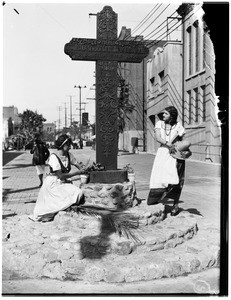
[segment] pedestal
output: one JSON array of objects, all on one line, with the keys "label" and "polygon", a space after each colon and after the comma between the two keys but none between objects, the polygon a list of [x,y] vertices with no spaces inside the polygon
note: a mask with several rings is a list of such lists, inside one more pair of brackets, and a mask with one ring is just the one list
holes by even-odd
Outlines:
[{"label": "pedestal", "polygon": [[92,171],[90,174],[90,183],[106,183],[110,184],[117,183],[122,183],[127,181],[127,171],[123,170],[106,170],[104,171]]},{"label": "pedestal", "polygon": [[99,183],[95,183],[81,184],[81,188],[85,197],[85,204],[103,208],[125,210],[133,206],[133,202],[135,197],[135,186],[134,182],[123,182],[125,183],[107,184]]}]

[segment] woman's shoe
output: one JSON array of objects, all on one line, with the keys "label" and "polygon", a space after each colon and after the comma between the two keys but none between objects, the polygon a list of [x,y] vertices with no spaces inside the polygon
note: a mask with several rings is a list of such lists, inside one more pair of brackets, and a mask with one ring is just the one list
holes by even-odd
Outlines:
[{"label": "woman's shoe", "polygon": [[179,211],[179,207],[178,206],[174,206],[173,210],[171,212],[171,216],[175,216],[178,215]]}]

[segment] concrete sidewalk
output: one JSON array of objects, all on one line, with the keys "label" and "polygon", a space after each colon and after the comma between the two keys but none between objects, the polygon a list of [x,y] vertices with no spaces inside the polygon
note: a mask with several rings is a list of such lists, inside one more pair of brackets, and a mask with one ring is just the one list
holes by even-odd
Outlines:
[{"label": "concrete sidewalk", "polygon": [[[182,209],[187,210],[191,213],[199,215],[214,221],[219,228],[220,216],[220,166],[210,163],[197,162],[188,160],[186,163],[186,171],[185,182],[180,201],[180,205]],[[2,210],[3,218],[7,218],[14,215],[31,214],[35,204],[39,190],[39,180],[37,176],[35,168],[31,165],[32,156],[28,150],[11,161],[3,167],[3,197]],[[143,199],[147,199],[149,188],[149,180],[154,159],[153,155],[145,153],[135,154],[129,154],[119,153],[118,158],[118,168],[123,168],[126,164],[130,164],[134,168],[136,175],[136,186],[138,197]],[[88,147],[83,148],[85,149],[70,150],[77,158],[80,161],[86,162],[90,158],[91,161],[95,161],[95,151]],[[78,184],[79,178],[75,176],[76,184]],[[171,206],[172,202],[166,203]]]}]

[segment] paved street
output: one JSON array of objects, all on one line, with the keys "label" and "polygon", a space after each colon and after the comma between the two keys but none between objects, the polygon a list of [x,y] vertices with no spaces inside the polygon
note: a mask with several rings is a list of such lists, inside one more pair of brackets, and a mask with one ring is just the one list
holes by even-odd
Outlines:
[{"label": "paved street", "polygon": [[[186,178],[180,202],[181,209],[197,215],[202,215],[204,220],[212,221],[215,226],[219,229],[220,213],[220,166],[215,164],[191,161],[187,161],[186,166]],[[39,190],[38,186],[39,182],[35,169],[31,164],[32,155],[27,150],[3,166],[3,200],[2,207],[3,219],[10,219],[10,217],[16,215],[31,214],[33,210]],[[119,153],[118,160],[118,168],[122,168],[129,163],[134,167],[136,175],[136,185],[138,197],[143,199],[147,198],[149,186],[149,180],[154,156],[146,153],[134,154],[127,154]],[[219,271],[214,272],[211,268],[211,273],[208,269],[205,273],[198,273],[198,275],[188,277],[185,283],[188,287],[185,292],[193,293],[193,283],[202,278],[207,281],[213,286],[213,281],[218,282],[219,276]],[[86,162],[89,158],[93,161],[95,160],[95,151],[88,146],[81,150],[71,150],[74,155],[82,162]],[[164,279],[156,281],[154,287],[150,281],[141,286],[137,285],[137,293],[144,291],[149,291],[155,293],[155,291],[164,292],[163,285]],[[21,281],[4,281],[5,292],[20,292]],[[165,282],[172,287],[171,292],[181,292],[178,288],[174,287],[174,282],[170,280]],[[34,280],[31,282],[37,286],[44,286],[44,281]],[[47,292],[53,286],[54,282],[47,280],[46,285]],[[68,293],[68,284],[62,284],[63,292]],[[130,291],[129,286],[120,290],[126,292]],[[74,294],[77,290],[73,285],[71,289]],[[175,280],[181,282],[184,278],[178,278]],[[77,176],[75,184],[79,183],[79,179]],[[173,205],[170,201],[167,205]],[[134,291],[134,286],[130,289]],[[108,286],[104,288],[107,290]]]}]

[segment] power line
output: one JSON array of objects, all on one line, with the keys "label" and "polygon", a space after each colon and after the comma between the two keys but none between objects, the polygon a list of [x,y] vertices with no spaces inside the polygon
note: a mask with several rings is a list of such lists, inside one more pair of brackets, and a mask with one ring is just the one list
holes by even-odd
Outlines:
[{"label": "power line", "polygon": [[45,13],[59,25],[64,29],[66,33],[70,34],[70,33],[65,27],[65,26],[58,21],[56,21],[58,20],[54,18],[44,7],[39,4],[37,4]]},{"label": "power line", "polygon": [[[162,4],[160,4],[160,6],[151,14],[151,13],[155,8],[155,7],[159,5],[159,4],[156,4],[155,6],[148,14],[136,27],[132,30],[131,34],[133,34],[147,21],[155,12],[156,11],[157,11]],[[151,15],[149,16],[150,13]]]},{"label": "power line", "polygon": [[140,35],[154,23],[163,13],[170,5],[169,3],[160,13],[146,28],[140,33]]},{"label": "power line", "polygon": [[[146,34],[148,35],[144,37],[144,39],[148,39],[148,36],[153,33],[163,25],[163,28],[162,28],[158,31],[154,34],[156,34],[165,28],[165,23],[167,23],[167,19],[164,19],[166,20],[161,23],[161,24],[148,34]],[[169,16],[171,17],[177,12],[175,11]],[[173,20],[168,23],[170,24]],[[152,34],[151,38],[153,36]]]},{"label": "power line", "polygon": [[[162,33],[156,38],[154,39],[159,41],[158,42],[159,42],[164,39],[171,33],[175,30],[181,25],[184,23],[181,22],[179,26],[175,28],[171,31],[169,31],[171,29],[181,21],[176,22],[178,23],[172,24],[174,25],[170,27],[168,31],[166,34],[166,32]],[[151,43],[147,43],[146,46],[150,46],[148,45],[153,43],[154,42],[150,42]],[[149,38],[153,38],[156,34],[154,34],[154,35]],[[156,43],[155,41],[153,45],[155,45],[157,42]]]},{"label": "power line", "polygon": [[[180,22],[180,24],[171,31],[170,31],[166,34],[164,34],[166,35],[162,34],[158,37],[157,37],[155,42],[153,41],[149,43],[146,44],[147,47],[150,48],[155,45],[159,43],[161,41],[178,28],[183,24],[194,14],[202,7],[200,5],[197,10],[191,12],[193,13],[191,14],[183,21],[182,22],[178,21],[179,22],[173,25],[173,26],[169,28],[169,30],[171,29]],[[165,35],[164,36],[164,37],[161,36]],[[161,38],[160,40],[158,39]]]}]

